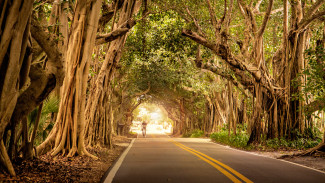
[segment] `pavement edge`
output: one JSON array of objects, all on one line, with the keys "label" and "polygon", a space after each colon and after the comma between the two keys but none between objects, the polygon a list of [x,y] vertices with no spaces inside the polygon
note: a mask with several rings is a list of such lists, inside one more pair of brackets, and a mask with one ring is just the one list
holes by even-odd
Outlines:
[{"label": "pavement edge", "polygon": [[105,173],[102,177],[100,181],[102,183],[111,183],[123,161],[133,144],[135,140],[135,138],[134,137],[129,145],[124,151],[113,163]]},{"label": "pavement edge", "polygon": [[300,164],[293,162],[282,159],[280,159],[259,154],[252,152],[247,151],[239,149],[237,149],[233,147],[230,146],[217,143],[218,142],[211,141],[212,143],[222,146],[226,148],[231,149],[242,152],[247,153],[253,155],[262,157],[276,160],[284,162],[298,166],[313,170],[323,174],[325,174],[325,172],[321,170],[301,164]]}]

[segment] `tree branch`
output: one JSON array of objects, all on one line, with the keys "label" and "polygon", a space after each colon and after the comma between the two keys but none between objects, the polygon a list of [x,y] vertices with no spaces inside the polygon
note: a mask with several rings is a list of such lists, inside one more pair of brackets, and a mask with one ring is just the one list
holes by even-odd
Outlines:
[{"label": "tree branch", "polygon": [[271,14],[272,6],[273,8],[273,2],[275,1],[271,0],[269,2],[269,3],[267,11],[265,15],[264,16],[263,22],[257,35],[259,37],[261,37],[263,34],[265,30],[266,26]]},{"label": "tree branch", "polygon": [[307,114],[311,114],[316,111],[321,110],[325,108],[325,101],[323,100],[316,100],[314,101],[309,104],[305,106],[306,112]]},{"label": "tree branch", "polygon": [[247,71],[252,74],[254,78],[258,81],[262,80],[261,79],[261,72],[254,66],[249,66],[243,62],[237,59],[231,54],[230,49],[230,48],[226,46],[221,44],[217,44],[209,41],[203,37],[192,31],[183,29],[182,31],[182,35],[188,37],[198,43],[208,48],[213,51],[213,52],[224,60],[231,66],[234,67],[231,69],[235,71],[237,68],[239,72],[242,71]]},{"label": "tree branch", "polygon": [[259,0],[256,4],[254,8],[254,10],[259,12],[259,9],[261,4],[263,0]]},{"label": "tree branch", "polygon": [[202,30],[194,16],[193,16],[187,6],[186,9],[186,10],[189,15],[192,19],[194,23],[197,28],[199,33],[203,35],[204,34]]},{"label": "tree branch", "polygon": [[[271,11],[270,15],[271,13],[271,15],[275,14],[279,12],[281,12],[285,9],[282,7]],[[258,12],[260,13],[256,13],[256,15],[262,15],[266,13],[267,12]]]},{"label": "tree branch", "polygon": [[[258,30],[256,21],[254,15],[254,13],[251,8],[246,5],[245,1],[241,0],[238,0],[238,4],[247,22],[249,22],[251,24],[252,34],[255,35],[255,34]],[[249,26],[251,25],[246,25]]]},{"label": "tree branch", "polygon": [[146,90],[135,94],[135,96],[139,96],[147,94],[150,90],[151,86],[149,81],[148,83],[148,88]]},{"label": "tree branch", "polygon": [[[103,27],[113,18],[115,7],[115,3],[112,3],[108,5],[103,3],[102,10],[102,15],[99,20],[99,27]],[[122,6],[124,2],[124,0],[119,0],[117,8],[117,10],[121,8],[122,8]]]},{"label": "tree branch", "polygon": [[63,62],[62,54],[59,50],[54,40],[44,31],[36,20],[32,19],[31,30],[31,34],[32,36],[44,51],[47,54],[49,61],[46,63],[50,65],[50,70],[53,69],[55,70],[50,72],[54,73],[57,79],[58,84],[61,86],[63,82],[64,77]]},{"label": "tree branch", "polygon": [[228,11],[226,15],[225,16],[224,27],[225,25],[224,29],[227,35],[229,31],[229,26],[231,19],[232,12],[233,6],[233,0],[230,0],[229,10]]},{"label": "tree branch", "polygon": [[97,36],[95,44],[98,45],[105,43],[111,42],[112,41],[120,37],[121,36],[125,35],[129,30],[129,28],[118,28],[109,33],[104,35],[101,35]]},{"label": "tree branch", "polygon": [[299,32],[300,31],[304,29],[308,26],[309,26],[309,24],[313,21],[318,18],[320,18],[320,17],[325,15],[325,10],[320,12],[316,14],[315,14],[312,16],[306,19],[304,19],[299,23],[297,31]]},{"label": "tree branch", "polygon": [[[248,65],[244,62],[238,59],[238,58],[231,54],[231,52],[230,48],[226,45],[219,44],[213,43],[202,37],[196,33],[191,31],[192,30],[187,30],[183,29],[182,31],[182,35],[188,37],[198,43],[208,48],[212,51],[222,59],[228,64],[229,64],[230,68],[240,79],[240,81],[243,85],[247,86],[251,85],[247,83],[251,83],[253,84],[257,82],[270,93],[280,96],[281,95],[279,91],[274,89],[283,89],[279,87],[274,85],[273,85],[268,81],[266,76],[262,76],[262,71],[255,66],[253,65]],[[251,79],[249,75],[247,75],[246,70],[251,76],[255,79]]]},{"label": "tree branch", "polygon": [[[217,20],[215,14],[215,13],[210,3],[210,0],[206,0],[206,2],[207,2],[210,15],[211,22],[213,27],[214,27],[215,31],[215,35],[218,41],[218,39],[220,30],[220,26],[219,29],[217,25]],[[226,10],[226,7],[225,8]]]},{"label": "tree branch", "polygon": [[307,17],[309,17],[313,15],[314,15],[314,14],[325,2],[325,0],[319,0],[311,6],[306,14]]}]

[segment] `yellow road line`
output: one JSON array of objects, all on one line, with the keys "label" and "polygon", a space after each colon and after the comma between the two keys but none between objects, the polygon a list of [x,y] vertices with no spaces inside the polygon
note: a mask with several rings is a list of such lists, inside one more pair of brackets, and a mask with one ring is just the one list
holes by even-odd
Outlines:
[{"label": "yellow road line", "polygon": [[173,140],[171,141],[173,142],[180,147],[180,146],[185,147],[182,149],[186,149],[188,151],[192,151],[192,152],[202,156],[214,162],[222,167],[226,169],[241,179],[247,183],[253,183],[253,182],[244,176],[227,165],[224,164],[218,161],[211,157],[200,152],[186,146],[180,143]]},{"label": "yellow road line", "polygon": [[207,159],[194,152],[187,149],[183,147],[182,146],[175,143],[174,144],[187,151],[195,155],[200,158],[206,162],[211,165],[222,173],[226,176],[231,180],[236,183],[241,183],[241,181],[239,180],[231,174],[219,166],[215,164]]}]

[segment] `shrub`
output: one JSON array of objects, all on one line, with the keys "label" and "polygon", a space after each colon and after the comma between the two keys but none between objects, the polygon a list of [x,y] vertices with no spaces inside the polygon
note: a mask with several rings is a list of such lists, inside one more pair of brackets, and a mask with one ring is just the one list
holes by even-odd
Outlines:
[{"label": "shrub", "polygon": [[[305,138],[301,135],[299,138],[292,140],[288,140],[284,138],[278,138],[270,139],[266,140],[266,137],[262,138],[262,142],[261,143],[254,146],[250,145],[246,146],[249,139],[249,135],[245,132],[241,130],[237,131],[237,135],[232,134],[229,136],[226,128],[223,128],[220,132],[212,133],[210,136],[211,139],[219,143],[227,145],[238,148],[245,149],[249,150],[253,148],[264,150],[266,149],[271,150],[284,149],[288,150],[293,149],[306,149],[314,147],[320,143],[322,139],[318,138],[315,138],[315,140],[311,138]],[[311,130],[310,131],[306,133],[310,134]]]},{"label": "shrub", "polygon": [[293,149],[306,149],[314,147],[319,144],[321,140],[320,139],[314,140],[312,139],[300,138],[293,140],[287,140],[283,138],[277,139],[279,138],[275,138],[275,139],[264,140],[266,141],[262,142],[263,145],[264,143],[267,148],[278,149],[288,149],[286,150]]},{"label": "shrub", "polygon": [[204,134],[205,133],[201,130],[193,130],[193,131],[190,137],[193,138],[198,138],[203,136]]},{"label": "shrub", "polygon": [[219,131],[221,132],[212,133],[210,136],[211,139],[217,142],[235,147],[240,148],[247,149],[251,149],[251,146],[247,146],[247,141],[248,143],[249,137],[247,133],[240,132],[242,133],[237,133],[237,135],[231,134],[229,137],[228,132],[229,131],[223,130]]},{"label": "shrub", "polygon": [[198,138],[204,136],[204,132],[202,130],[196,129],[191,131],[190,131],[182,134],[182,137],[187,137],[185,138],[189,137],[194,138]]}]

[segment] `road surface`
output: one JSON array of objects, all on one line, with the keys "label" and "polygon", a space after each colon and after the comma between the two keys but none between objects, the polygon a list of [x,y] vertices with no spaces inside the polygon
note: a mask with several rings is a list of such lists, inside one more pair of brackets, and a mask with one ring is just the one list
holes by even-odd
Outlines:
[{"label": "road surface", "polygon": [[141,137],[134,140],[124,154],[110,171],[104,182],[125,183],[158,183],[162,182],[187,183],[196,183],[201,182],[205,183],[214,182],[261,182],[265,183],[270,182],[279,182],[290,183],[288,182],[303,183],[325,183],[325,173],[284,161],[260,156],[246,152],[233,149],[210,142],[209,139],[181,138],[170,138],[166,135],[148,134],[146,138]]}]

